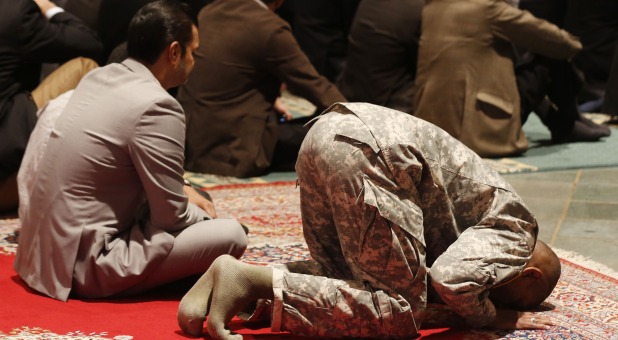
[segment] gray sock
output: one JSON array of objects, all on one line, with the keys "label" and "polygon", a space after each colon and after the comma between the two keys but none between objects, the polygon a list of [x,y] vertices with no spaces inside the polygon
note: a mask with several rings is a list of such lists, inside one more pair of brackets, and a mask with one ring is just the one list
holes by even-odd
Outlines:
[{"label": "gray sock", "polygon": [[208,316],[208,331],[211,336],[216,339],[242,339],[241,335],[232,335],[226,327],[233,317],[246,305],[251,302],[261,298],[269,299],[273,299],[272,276],[272,268],[243,263],[230,256],[221,259],[219,268],[214,271],[214,286],[211,307]]},{"label": "gray sock", "polygon": [[206,273],[201,276],[201,277],[187,293],[185,294],[180,303],[177,315],[178,322],[183,332],[189,335],[197,337],[201,335],[205,319],[207,315],[211,297],[213,282],[213,263]]}]

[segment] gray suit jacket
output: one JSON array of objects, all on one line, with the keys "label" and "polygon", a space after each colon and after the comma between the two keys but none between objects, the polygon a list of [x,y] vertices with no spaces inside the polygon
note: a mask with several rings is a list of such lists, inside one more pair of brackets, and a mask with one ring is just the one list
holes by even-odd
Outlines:
[{"label": "gray suit jacket", "polygon": [[147,68],[135,60],[127,59],[121,64],[112,64],[91,72],[79,84],[63,113],[58,117],[38,166],[29,202],[21,209],[22,233],[14,267],[21,277],[35,290],[61,300],[68,298],[73,282],[91,282],[89,296],[108,296],[123,291],[144,279],[166,256],[174,244],[174,233],[207,217],[206,213],[188,202],[183,192],[183,164],[185,124],[182,108],[163,88]]}]

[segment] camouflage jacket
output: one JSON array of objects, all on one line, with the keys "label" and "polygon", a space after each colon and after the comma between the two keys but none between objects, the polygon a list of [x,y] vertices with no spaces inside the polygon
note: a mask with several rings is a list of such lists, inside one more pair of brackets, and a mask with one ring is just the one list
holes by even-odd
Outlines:
[{"label": "camouflage jacket", "polygon": [[[354,114],[366,125],[371,133],[362,141],[383,155],[393,178],[401,189],[415,194],[398,200],[384,199],[389,204],[380,207],[381,213],[394,223],[405,225],[411,221],[423,221],[423,235],[415,235],[426,247],[427,265],[433,286],[444,302],[465,319],[471,326],[481,327],[495,318],[495,307],[488,298],[491,287],[512,277],[522,270],[529,260],[533,250],[538,230],[536,219],[510,185],[498,174],[487,166],[478,155],[436,126],[404,113],[365,103],[334,104],[326,112],[334,111],[346,114]],[[407,214],[420,214],[420,216],[404,216]]]}]

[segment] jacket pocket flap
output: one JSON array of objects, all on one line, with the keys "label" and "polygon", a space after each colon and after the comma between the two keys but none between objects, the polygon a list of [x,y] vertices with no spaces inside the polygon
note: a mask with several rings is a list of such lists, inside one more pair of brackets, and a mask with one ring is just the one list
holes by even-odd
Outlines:
[{"label": "jacket pocket flap", "polygon": [[490,105],[497,108],[506,113],[513,116],[514,110],[514,106],[512,103],[505,100],[495,95],[484,92],[479,92],[477,95],[477,100]]},{"label": "jacket pocket flap", "polygon": [[397,195],[372,183],[369,179],[364,178],[364,200],[365,204],[370,205],[377,208],[378,212],[382,217],[401,228],[425,246],[423,218],[423,212],[416,204],[409,199]]}]

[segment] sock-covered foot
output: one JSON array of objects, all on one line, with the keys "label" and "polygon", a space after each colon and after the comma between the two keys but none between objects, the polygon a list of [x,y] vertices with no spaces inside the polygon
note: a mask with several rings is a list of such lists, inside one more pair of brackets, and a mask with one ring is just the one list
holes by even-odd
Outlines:
[{"label": "sock-covered foot", "polygon": [[576,120],[574,124],[572,131],[569,133],[552,133],[552,141],[555,143],[581,142],[588,141],[597,141],[601,138],[607,136],[605,132],[601,130],[587,126],[586,124],[579,120]]},{"label": "sock-covered foot", "polygon": [[250,302],[262,298],[269,299],[273,299],[272,274],[272,269],[267,267],[246,264],[239,261],[232,256],[225,255],[218,257],[211,267],[213,271],[213,286],[212,299],[207,321],[208,333],[215,339],[242,339],[241,335],[231,333],[226,327],[233,317],[246,305]]},{"label": "sock-covered foot", "polygon": [[213,286],[213,271],[211,266],[207,272],[203,275],[185,295],[181,300],[177,314],[178,323],[183,332],[189,335],[197,337],[201,335],[203,328],[205,319],[207,314]]},{"label": "sock-covered foot", "polygon": [[584,124],[589,127],[594,129],[598,129],[600,131],[604,134],[603,137],[606,137],[611,135],[611,131],[609,127],[605,125],[601,125],[596,123],[593,121],[583,116],[581,116],[579,120]]}]

